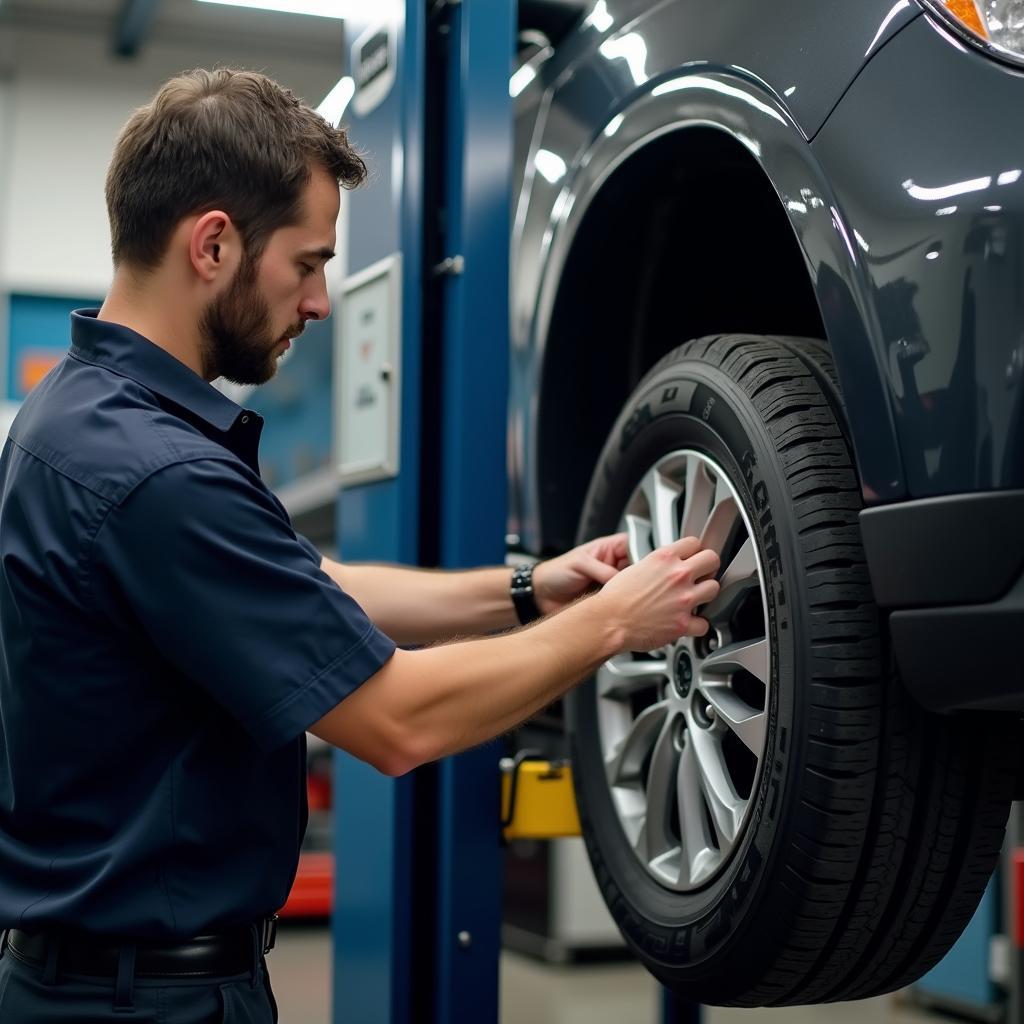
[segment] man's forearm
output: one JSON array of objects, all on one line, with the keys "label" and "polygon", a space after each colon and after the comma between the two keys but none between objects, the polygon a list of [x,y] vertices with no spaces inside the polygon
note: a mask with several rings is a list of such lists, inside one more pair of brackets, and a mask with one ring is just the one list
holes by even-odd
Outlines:
[{"label": "man's forearm", "polygon": [[507,635],[411,651],[400,651],[373,677],[312,728],[312,732],[390,774],[400,774],[422,763],[481,744],[515,727],[552,702],[622,648],[623,632],[612,609],[598,597],[590,597],[531,627]]},{"label": "man's forearm", "polygon": [[371,621],[398,643],[407,645],[430,643],[462,636],[479,636],[518,624],[509,591],[512,570],[508,568],[477,569],[462,572],[422,570],[390,565],[342,564],[323,558],[322,569],[362,607]]},{"label": "man's forearm", "polygon": [[701,549],[698,538],[687,537],[659,548],[617,575],[597,593],[584,598],[529,627],[500,636],[412,651],[397,650],[391,659],[311,728],[315,734],[389,774],[401,774],[423,763],[476,745],[511,729],[554,700],[621,650],[655,651],[684,636],[706,636],[710,624],[694,612],[717,598],[721,587],[713,577],[721,567],[716,552]]}]

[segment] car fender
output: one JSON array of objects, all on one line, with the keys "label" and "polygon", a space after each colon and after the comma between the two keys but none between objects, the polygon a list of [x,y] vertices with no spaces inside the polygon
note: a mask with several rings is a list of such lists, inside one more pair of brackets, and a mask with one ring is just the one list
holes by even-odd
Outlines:
[{"label": "car fender", "polygon": [[[539,273],[528,333],[530,358],[519,369],[531,378],[520,385],[535,395],[541,385],[548,334],[563,272],[572,255],[574,240],[589,207],[610,175],[651,142],[669,133],[710,127],[728,134],[751,154],[772,184],[800,246],[834,356],[850,420],[851,432],[866,501],[893,500],[904,494],[904,481],[892,412],[877,349],[881,333],[856,236],[849,227],[806,138],[778,98],[754,78],[734,70],[718,70],[696,64],[650,84],[601,126],[572,168],[568,168],[544,229],[539,254]],[[518,443],[537,443],[535,424],[516,423]],[[527,462],[537,464],[529,449],[522,454]],[[536,417],[537,403],[527,405]]]}]

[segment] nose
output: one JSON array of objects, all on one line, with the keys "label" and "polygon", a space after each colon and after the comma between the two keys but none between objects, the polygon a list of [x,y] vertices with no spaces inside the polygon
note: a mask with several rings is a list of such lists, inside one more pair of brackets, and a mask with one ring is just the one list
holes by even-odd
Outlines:
[{"label": "nose", "polygon": [[300,303],[299,312],[303,321],[310,320],[323,320],[329,316],[331,309],[329,294],[325,282],[314,291],[307,293]]}]

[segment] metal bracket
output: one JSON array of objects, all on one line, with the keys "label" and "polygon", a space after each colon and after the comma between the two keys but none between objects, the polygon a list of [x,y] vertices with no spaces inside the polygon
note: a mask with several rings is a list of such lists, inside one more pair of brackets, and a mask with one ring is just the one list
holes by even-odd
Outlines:
[{"label": "metal bracket", "polygon": [[520,773],[523,763],[528,760],[539,759],[543,757],[541,750],[531,749],[522,749],[515,754],[508,772],[511,777],[507,812],[502,816],[501,823],[502,829],[508,828],[514,818]]}]

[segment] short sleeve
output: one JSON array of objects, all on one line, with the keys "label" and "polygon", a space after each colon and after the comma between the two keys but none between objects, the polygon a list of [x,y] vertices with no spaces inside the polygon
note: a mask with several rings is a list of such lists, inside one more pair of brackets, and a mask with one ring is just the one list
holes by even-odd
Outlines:
[{"label": "short sleeve", "polygon": [[321,564],[323,556],[315,546],[303,535],[296,533],[296,538],[300,544],[309,554],[311,558],[315,561],[318,566]]},{"label": "short sleeve", "polygon": [[243,467],[225,459],[207,458],[165,466],[138,485],[124,501],[109,512],[94,541],[90,572],[97,601],[113,613],[126,607],[165,660],[204,689],[248,730],[264,749],[273,749],[301,734],[380,669],[396,650],[393,642],[373,626],[357,603],[320,570],[320,556],[310,543],[298,538],[276,500]]}]

